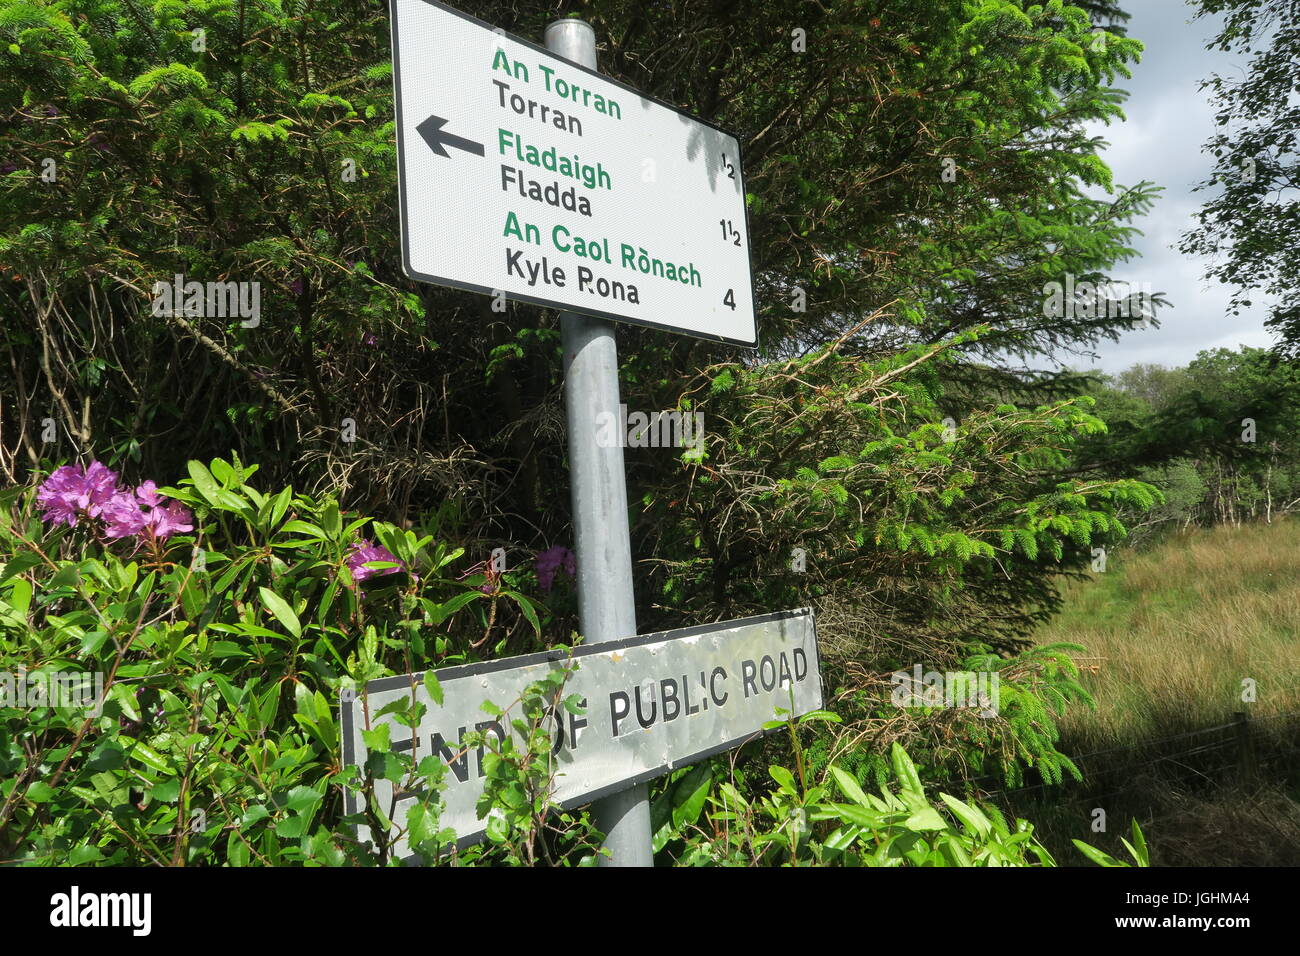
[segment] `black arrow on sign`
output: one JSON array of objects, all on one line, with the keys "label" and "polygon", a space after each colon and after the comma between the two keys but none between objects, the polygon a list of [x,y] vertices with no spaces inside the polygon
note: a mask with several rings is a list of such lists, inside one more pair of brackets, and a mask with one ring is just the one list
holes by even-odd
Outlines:
[{"label": "black arrow on sign", "polygon": [[444,147],[448,146],[481,156],[485,154],[484,145],[446,132],[442,128],[448,120],[435,116],[431,116],[416,127],[417,131],[435,154],[443,157],[450,158]]}]

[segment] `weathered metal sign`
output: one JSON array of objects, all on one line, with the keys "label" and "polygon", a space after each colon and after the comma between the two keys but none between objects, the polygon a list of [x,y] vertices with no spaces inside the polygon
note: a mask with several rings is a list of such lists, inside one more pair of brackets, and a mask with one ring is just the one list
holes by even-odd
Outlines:
[{"label": "weathered metal sign", "polygon": [[[379,725],[366,719],[394,700],[414,696],[428,708],[416,733],[384,716],[391,724],[390,739],[413,749],[416,760],[437,753],[448,765],[441,826],[456,830],[459,846],[476,842],[486,830],[474,807],[482,791],[484,749],[461,746],[462,737],[477,730],[503,737],[517,713],[493,718],[481,706],[486,701],[504,709],[535,681],[570,660],[577,664],[561,695],[577,694],[583,711],[579,716],[558,708],[549,721],[553,767],[552,799],[564,808],[577,806],[732,748],[761,733],[781,708],[797,716],[822,707],[823,699],[813,613],[807,608],[576,647],[572,652],[558,651],[436,670],[444,698],[440,707],[428,697],[421,673],[369,681],[363,694],[342,705],[342,740],[344,765],[365,763],[362,730]],[[379,780],[375,794],[384,807],[391,805],[393,785]],[[413,795],[399,796],[393,820],[402,822]],[[349,792],[347,812],[358,812],[358,795]]]},{"label": "weathered metal sign", "polygon": [[737,139],[722,130],[532,44],[432,0],[394,0],[392,18],[402,251],[405,273],[416,279],[747,346],[756,345],[756,324],[742,166]]}]

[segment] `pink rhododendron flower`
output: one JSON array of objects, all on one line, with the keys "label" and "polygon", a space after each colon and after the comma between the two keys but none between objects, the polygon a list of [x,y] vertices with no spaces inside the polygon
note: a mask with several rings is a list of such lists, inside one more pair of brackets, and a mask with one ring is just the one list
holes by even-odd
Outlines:
[{"label": "pink rhododendron flower", "polygon": [[87,468],[77,465],[65,465],[54,471],[38,489],[37,500],[43,512],[43,520],[75,526],[79,517],[84,513],[90,517],[98,517],[102,509],[118,491],[116,484],[118,475],[96,460]]},{"label": "pink rhododendron flower", "polygon": [[164,540],[177,532],[193,530],[193,514],[178,502],[164,500],[153,480],[146,480],[133,492],[117,487],[118,475],[100,462],[95,461],[85,468],[79,465],[67,465],[55,470],[38,489],[37,499],[46,521],[74,526],[83,518],[102,520],[106,537],[116,539],[147,534],[158,540]]},{"label": "pink rhododendron flower", "polygon": [[148,528],[157,539],[164,540],[178,532],[187,532],[193,530],[193,514],[178,501],[169,501],[164,505],[152,507],[148,515]]},{"label": "pink rhododendron flower", "polygon": [[562,569],[571,579],[576,578],[576,561],[574,553],[566,547],[556,545],[537,554],[535,561],[535,568],[539,585],[544,592],[549,592],[552,588],[556,573]]},{"label": "pink rhododendron flower", "polygon": [[155,508],[161,504],[161,497],[157,492],[155,483],[151,480],[145,480],[136,490],[135,495],[141,503]]},{"label": "pink rhododendron flower", "polygon": [[129,492],[118,492],[103,508],[101,516],[105,524],[105,533],[108,538],[116,539],[139,534],[147,525],[147,518],[134,497]]},{"label": "pink rhododendron flower", "polygon": [[[362,539],[354,545],[354,550],[348,555],[346,562],[354,580],[359,583],[373,576],[390,574],[405,568],[404,564],[394,555],[384,547],[373,545],[369,539]],[[396,568],[366,568],[366,562],[392,562],[401,566]]]}]

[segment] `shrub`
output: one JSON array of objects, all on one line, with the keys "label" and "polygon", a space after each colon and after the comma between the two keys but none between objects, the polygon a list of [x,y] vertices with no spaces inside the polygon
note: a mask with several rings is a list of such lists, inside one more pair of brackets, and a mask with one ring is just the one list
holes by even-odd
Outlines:
[{"label": "shrub", "polygon": [[[208,468],[195,461],[178,487],[124,489],[103,465],[64,466],[34,489],[9,489],[0,498],[0,667],[10,691],[0,708],[5,740],[0,745],[0,858],[30,863],[195,864],[386,863],[387,847],[358,843],[349,829],[383,811],[373,806],[353,820],[341,815],[344,783],[366,789],[377,774],[434,785],[444,768],[437,760],[413,761],[376,741],[366,767],[340,767],[337,704],[340,692],[380,676],[465,660],[478,629],[466,608],[511,603],[537,628],[537,609],[498,575],[444,576],[462,551],[367,517],[344,516],[332,498],[315,499],[287,488],[265,495],[247,482],[257,468],[218,460]],[[438,844],[436,784],[403,827],[414,844]],[[34,692],[69,674],[88,675],[90,685],[60,699]]]}]

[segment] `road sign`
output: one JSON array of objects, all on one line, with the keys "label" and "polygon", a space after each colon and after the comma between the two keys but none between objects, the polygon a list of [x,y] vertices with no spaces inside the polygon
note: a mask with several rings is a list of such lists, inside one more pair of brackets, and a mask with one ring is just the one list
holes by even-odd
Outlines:
[{"label": "road sign", "polygon": [[[553,802],[569,809],[737,746],[760,734],[781,708],[797,716],[822,707],[823,699],[813,613],[808,608],[574,647],[571,658],[578,665],[559,696],[578,695],[581,715],[557,708],[548,721],[552,742]],[[518,712],[495,718],[481,708],[485,700],[504,709],[529,685],[569,660],[564,650],[436,670],[443,696],[441,707],[428,697],[421,673],[369,681],[363,693],[341,704],[343,764],[365,764],[363,731],[390,722],[390,739],[411,750],[416,760],[438,754],[449,767],[440,826],[455,829],[462,847],[481,839],[486,825],[474,809],[482,790],[484,748],[461,746],[463,736],[475,730],[503,737]],[[412,695],[427,707],[416,733],[387,717],[365,723],[387,705]],[[416,796],[399,796],[393,820],[401,825]],[[392,784],[382,780],[375,785],[381,806],[388,807],[393,796]],[[359,812],[358,794],[347,793],[347,813]],[[403,857],[409,852],[400,841],[396,851]]]},{"label": "road sign", "polygon": [[757,344],[742,163],[737,139],[723,130],[433,0],[394,0],[392,21],[403,266],[415,279],[746,346]]}]

